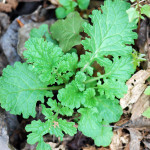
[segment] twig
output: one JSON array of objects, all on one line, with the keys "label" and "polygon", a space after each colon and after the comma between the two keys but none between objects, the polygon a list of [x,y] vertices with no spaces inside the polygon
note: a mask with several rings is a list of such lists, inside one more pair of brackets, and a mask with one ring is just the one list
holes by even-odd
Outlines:
[{"label": "twig", "polygon": [[[134,6],[137,5],[137,2],[133,4],[130,6],[132,7]],[[146,0],[142,0],[138,2],[140,3],[139,4],[145,1]]]}]

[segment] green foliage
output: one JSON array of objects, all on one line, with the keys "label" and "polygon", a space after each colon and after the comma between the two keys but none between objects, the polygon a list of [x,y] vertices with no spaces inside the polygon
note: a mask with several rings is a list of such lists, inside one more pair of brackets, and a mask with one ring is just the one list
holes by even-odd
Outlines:
[{"label": "green foliage", "polygon": [[78,128],[80,132],[81,130],[83,134],[89,137],[92,137],[94,140],[96,145],[98,146],[103,145],[103,146],[107,146],[111,143],[111,139],[113,135],[112,130],[112,128],[107,125],[109,124],[103,121],[102,122],[102,118],[100,118],[100,116],[97,111],[97,109],[93,108],[92,109],[86,108],[82,108],[77,111],[80,113],[81,113],[81,118],[79,122],[78,123]]},{"label": "green foliage", "polygon": [[48,83],[53,84],[56,82],[59,84],[63,83],[68,81],[73,74],[74,76],[74,72],[76,68],[77,64],[78,57],[77,56],[75,53],[69,54],[64,55],[61,49],[57,46],[50,42],[46,42],[43,38],[31,38],[26,42],[25,46],[27,49],[28,50],[24,52],[24,56],[27,60],[28,63],[32,63],[33,65],[30,66],[31,69],[39,74],[39,77],[42,82],[50,82]]},{"label": "green foliage", "polygon": [[139,68],[141,62],[146,61],[146,59],[142,57],[145,57],[145,54],[138,53],[137,51],[133,50],[132,57],[133,55],[133,61],[134,67],[135,69],[138,65]]},{"label": "green foliage", "polygon": [[[142,6],[142,5],[138,3],[134,6],[136,7],[132,7],[130,8],[126,11],[127,13],[129,18],[129,22],[135,21],[138,22],[140,18],[141,19],[144,19],[143,15],[144,15],[150,18],[150,5],[145,4],[145,5]],[[136,2],[136,0],[129,0],[132,2]]]},{"label": "green foliage", "polygon": [[85,100],[83,96],[83,93],[79,91],[79,90],[75,82],[76,81],[72,81],[70,84],[66,85],[66,87],[62,89],[60,89],[58,95],[58,99],[61,103],[63,105],[68,107],[72,109],[77,108],[79,108],[82,102],[86,101]]},{"label": "green foliage", "polygon": [[104,79],[104,84],[102,84],[99,80],[98,85],[98,91],[100,94],[101,95],[106,95],[107,98],[114,99],[115,97],[120,98],[122,98],[124,94],[125,94],[127,90],[127,86],[125,85],[126,84],[120,81],[110,80],[106,79],[105,81]]},{"label": "green foliage", "polygon": [[146,109],[142,115],[148,118],[150,118],[150,107],[147,109]]},{"label": "green foliage", "polygon": [[39,80],[38,79],[38,75],[28,69],[28,65],[26,63],[22,64],[20,62],[16,62],[14,66],[15,67],[9,66],[3,70],[3,75],[4,76],[0,77],[0,100],[1,106],[11,113],[17,115],[21,115],[22,112],[24,118],[28,118],[30,115],[34,117],[35,117],[36,113],[35,109],[37,101],[41,101],[43,104],[44,100],[44,96],[51,97],[52,97],[52,92],[48,91],[47,90],[47,83],[43,83]]},{"label": "green foliage", "polygon": [[49,150],[50,148],[50,146],[44,142],[43,136],[48,133],[49,133],[53,135],[53,133],[56,137],[60,137],[61,141],[62,140],[64,135],[63,132],[72,136],[77,132],[75,127],[73,126],[76,125],[72,122],[68,122],[65,120],[59,119],[58,120],[56,115],[54,115],[50,108],[46,108],[43,104],[42,107],[42,112],[45,117],[46,121],[44,122],[39,121],[41,120],[36,121],[32,121],[32,123],[31,124],[26,126],[26,131],[29,132],[33,132],[28,135],[28,140],[26,141],[30,144],[35,144],[37,141],[38,143],[37,149],[42,150],[40,149]]},{"label": "green foliage", "polygon": [[78,5],[81,10],[86,10],[88,8],[90,1],[91,0],[77,0]]},{"label": "green foliage", "polygon": [[82,26],[84,22],[84,21],[77,12],[72,12],[74,13],[70,13],[65,20],[59,20],[52,25],[50,30],[52,34],[52,37],[58,41],[59,41],[59,45],[65,53],[69,51],[73,46],[81,44],[81,39],[80,32],[84,31]]},{"label": "green foliage", "polygon": [[[119,99],[128,91],[125,83],[135,71],[134,58],[131,45],[137,37],[137,34],[132,30],[136,29],[136,22],[128,22],[128,16],[126,11],[130,6],[127,2],[120,0],[107,0],[101,8],[102,12],[95,9],[90,17],[92,24],[84,23],[84,31],[88,36],[81,43],[81,36],[78,34],[83,31],[82,27],[83,21],[78,13],[70,13],[66,20],[61,20],[57,22],[51,27],[52,37],[58,41],[58,45],[47,39],[51,36],[46,25],[41,26],[39,29],[33,29],[30,34],[30,39],[26,42],[25,46],[27,50],[23,53],[27,63],[16,63],[13,67],[9,66],[3,71],[3,75],[0,79],[0,102],[2,107],[14,114],[21,114],[22,112],[24,118],[31,116],[35,117],[36,114],[35,109],[37,101],[41,101],[42,113],[45,117],[45,121],[37,120],[26,126],[26,131],[30,132],[27,140],[29,144],[34,144],[38,141],[37,150],[49,150],[50,146],[44,142],[43,136],[47,134],[53,134],[63,140],[64,133],[73,136],[77,131],[74,122],[70,122],[62,118],[68,118],[69,115],[76,119],[78,125],[78,129],[85,135],[94,139],[95,144],[98,146],[107,146],[111,143],[112,129],[109,125],[110,123],[117,122],[122,114],[122,110],[119,104]],[[77,51],[71,48],[80,43],[84,46],[85,52],[77,55]],[[95,61],[100,67],[100,72],[94,65]],[[63,0],[60,3],[67,6],[67,1]],[[45,36],[47,32],[50,36]],[[55,97],[53,97],[53,92],[55,93]]]},{"label": "green foliage", "polygon": [[65,18],[66,16],[66,11],[64,7],[59,7],[55,10],[56,16],[58,19]]},{"label": "green foliage", "polygon": [[141,14],[143,14],[150,18],[150,5],[146,4],[147,5],[143,5],[141,9]]},{"label": "green foliage", "polygon": [[137,9],[132,7],[130,8],[126,11],[129,17],[129,22],[131,22],[136,19],[136,22],[138,22],[139,16],[139,11],[137,11]]},{"label": "green foliage", "polygon": [[59,4],[62,5],[56,9],[55,14],[56,12],[56,16],[58,19],[62,19],[64,18],[70,13],[74,11],[75,11],[75,10],[77,6],[82,10],[86,10],[88,8],[90,1],[91,0],[77,0],[77,2],[76,2],[73,0],[59,0]]},{"label": "green foliage", "polygon": [[74,11],[76,6],[77,6],[77,3],[75,1],[71,0],[59,0],[59,2],[62,6],[63,7],[58,7],[56,10],[56,17],[59,19],[65,18],[68,14]]},{"label": "green foliage", "polygon": [[57,42],[51,38],[51,36],[49,32],[49,29],[47,28],[49,28],[47,24],[43,24],[38,28],[33,28],[30,33],[30,37],[33,38],[42,38],[42,37],[46,39],[46,41],[51,42],[55,44],[57,44]]},{"label": "green foliage", "polygon": [[147,95],[150,95],[150,86],[148,86],[145,91],[144,93]]},{"label": "green foliage", "polygon": [[[144,111],[142,115],[148,118],[150,118],[150,107]],[[145,93],[144,91],[145,95],[150,95],[150,86],[148,86],[145,91]]]}]

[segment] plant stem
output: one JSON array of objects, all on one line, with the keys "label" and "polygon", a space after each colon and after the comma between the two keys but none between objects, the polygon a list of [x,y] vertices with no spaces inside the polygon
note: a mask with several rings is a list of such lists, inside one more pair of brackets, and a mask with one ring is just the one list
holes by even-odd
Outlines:
[{"label": "plant stem", "polygon": [[[138,4],[137,3],[137,2],[131,5],[132,7]],[[139,4],[145,1],[146,0],[141,0],[140,2],[139,0]]]},{"label": "plant stem", "polygon": [[88,80],[84,82],[85,84],[93,82],[100,79],[104,77],[106,75],[101,75],[103,76],[96,77],[92,79]]}]

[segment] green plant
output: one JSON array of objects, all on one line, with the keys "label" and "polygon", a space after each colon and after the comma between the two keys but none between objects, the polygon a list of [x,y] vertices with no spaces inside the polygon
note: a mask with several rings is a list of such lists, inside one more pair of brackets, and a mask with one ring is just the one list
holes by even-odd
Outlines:
[{"label": "green plant", "polygon": [[[74,43],[71,40],[71,46],[67,44],[66,48],[62,50],[57,44],[45,37],[48,32],[46,24],[43,30],[46,34],[41,34],[41,28],[32,30],[31,33],[36,32],[37,36],[32,35],[25,45],[27,49],[24,53],[24,56],[27,61],[24,63],[16,62],[14,66],[8,66],[3,71],[3,75],[0,79],[0,103],[3,108],[13,114],[21,115],[22,114],[24,118],[28,118],[30,116],[35,117],[36,113],[35,109],[37,101],[41,101],[42,113],[45,117],[45,123],[40,120],[34,121],[30,124],[26,126],[26,131],[31,132],[28,136],[28,143],[31,144],[38,142],[37,149],[40,150],[47,150],[51,149],[49,145],[44,142],[43,136],[48,133],[54,135],[62,140],[65,133],[73,136],[77,131],[74,121],[70,122],[63,118],[63,116],[76,116],[78,113],[81,117],[77,119],[78,129],[80,131],[85,135],[92,138],[97,146],[107,146],[110,144],[112,135],[112,129],[109,125],[110,123],[117,122],[122,114],[122,110],[119,104],[119,100],[127,91],[127,87],[125,83],[135,71],[133,63],[132,49],[131,45],[137,37],[136,33],[132,31],[137,27],[135,22],[129,23],[126,11],[130,6],[130,4],[121,0],[107,0],[101,8],[103,13],[97,10],[93,11],[91,16],[92,26],[88,23],[83,24],[84,31],[88,36],[81,42],[86,52],[78,57],[77,53],[73,50],[70,50],[72,46],[80,43],[80,42]],[[98,65],[104,68],[104,73],[95,69],[94,62],[97,62]],[[51,27],[52,34],[57,33],[58,28]],[[83,30],[75,30],[74,32],[80,40],[79,33]],[[65,37],[66,32],[61,32],[60,30],[59,36]],[[58,91],[57,98],[54,98],[53,91]],[[61,41],[56,35],[56,39],[59,43]],[[97,76],[93,76],[94,72],[96,72]],[[67,27],[68,20],[65,20]],[[71,24],[76,27],[75,23]],[[70,20],[74,21],[74,17]],[[77,16],[76,13],[72,16]],[[69,32],[67,34],[68,37]]]},{"label": "green plant", "polygon": [[61,6],[57,8],[55,12],[56,12],[56,17],[60,19],[64,18],[70,13],[76,10],[74,9],[78,6],[81,10],[85,10],[87,9],[90,2],[90,0],[77,0],[77,2],[76,2],[73,0],[59,0],[59,2]]},{"label": "green plant", "polygon": [[129,0],[133,3],[132,7],[130,7],[127,11],[130,23],[131,22],[134,20],[138,23],[138,31],[139,33],[140,23],[141,21],[139,20],[144,19],[144,15],[150,18],[150,5],[148,4],[142,5],[140,4],[144,1],[142,0],[143,1],[137,0]]},{"label": "green plant", "polygon": [[132,22],[134,20],[136,20],[136,22],[139,22],[140,19],[144,19],[145,18],[141,15],[147,15],[145,16],[150,17],[150,5],[146,4],[142,6],[140,3],[143,1],[135,0],[131,0],[131,2],[135,2],[134,3],[131,8],[130,7],[127,11],[129,17],[129,21]]}]

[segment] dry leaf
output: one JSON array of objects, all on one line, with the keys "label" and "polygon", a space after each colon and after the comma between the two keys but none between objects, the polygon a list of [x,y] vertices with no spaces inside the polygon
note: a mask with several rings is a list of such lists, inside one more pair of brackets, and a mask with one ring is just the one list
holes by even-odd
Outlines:
[{"label": "dry leaf", "polygon": [[129,128],[128,131],[129,129],[131,139],[130,142],[130,150],[140,150],[140,142],[142,139],[143,138],[142,135],[137,129]]},{"label": "dry leaf", "polygon": [[150,142],[144,141],[143,142],[145,146],[146,147],[150,149]]},{"label": "dry leaf", "polygon": [[145,128],[146,129],[150,129],[150,119],[149,119],[145,117],[142,116],[138,118],[133,120],[128,121],[128,122],[121,126],[122,127],[136,128],[140,128],[141,129]]},{"label": "dry leaf", "polygon": [[57,5],[59,5],[59,0],[49,0],[52,4]]},{"label": "dry leaf", "polygon": [[127,133],[122,132],[122,129],[119,129],[113,132],[114,133],[113,136],[112,141],[110,145],[110,149],[113,150],[120,150],[124,149],[125,146],[126,148],[129,142],[129,134]]},{"label": "dry leaf", "polygon": [[147,85],[146,86],[145,82],[150,76],[150,70],[140,70],[129,79],[126,84],[127,84],[128,88],[127,94],[120,100],[120,104],[123,109],[127,107],[133,108],[129,106],[131,105],[137,101],[140,97],[145,89]]},{"label": "dry leaf", "polygon": [[16,8],[18,5],[18,1],[16,0],[6,0],[7,3],[4,3],[0,2],[0,12],[10,12],[13,10],[11,9],[16,9]]},{"label": "dry leaf", "polygon": [[132,113],[131,120],[133,120],[140,117],[145,110],[150,106],[150,96],[149,95],[145,95],[144,92],[142,95],[138,100],[133,106],[131,112]]},{"label": "dry leaf", "polygon": [[111,150],[108,148],[103,148],[105,147],[97,148],[94,146],[87,146],[89,147],[84,147],[81,149],[86,150]]},{"label": "dry leaf", "polygon": [[114,133],[113,136],[112,141],[110,145],[110,149],[113,150],[120,150],[120,149],[122,146],[122,142],[120,138],[122,135],[122,129],[117,129],[119,130],[112,132]]},{"label": "dry leaf", "polygon": [[92,146],[87,146],[89,147],[84,147],[81,149],[86,150],[96,150],[96,148]]},{"label": "dry leaf", "polygon": [[51,146],[52,150],[66,150],[65,146],[63,145],[59,145],[58,147],[58,143],[49,142],[46,144],[49,144]]}]

